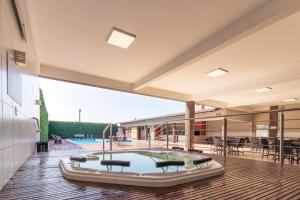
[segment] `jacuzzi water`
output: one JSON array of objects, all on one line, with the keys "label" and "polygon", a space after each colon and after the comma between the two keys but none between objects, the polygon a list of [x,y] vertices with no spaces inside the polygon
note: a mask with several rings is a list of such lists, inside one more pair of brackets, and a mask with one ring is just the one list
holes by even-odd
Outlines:
[{"label": "jacuzzi water", "polygon": [[[195,168],[199,168],[199,165],[194,165],[193,160],[199,159],[203,156],[199,155],[177,152],[155,152],[137,151],[135,152],[120,152],[100,154],[92,154],[99,157],[99,160],[89,160],[84,163],[80,163],[80,168],[88,168],[103,171],[108,171],[119,172],[123,170],[123,172],[146,173],[162,173],[173,172],[189,170]],[[130,161],[130,167],[112,166],[101,165],[101,160],[115,160]],[[156,162],[161,161],[167,161],[169,160],[184,161],[186,165],[177,167],[175,166],[162,167],[156,168]],[[203,163],[205,164],[201,164],[201,167],[208,167],[207,163]],[[209,165],[213,164],[214,161],[210,161]]]},{"label": "jacuzzi water", "polygon": [[[224,170],[223,166],[214,160],[198,165],[194,165],[192,161],[205,157],[200,154],[196,153],[179,152],[171,151],[149,151],[127,150],[129,151],[102,152],[90,153],[86,155],[87,161],[83,162],[72,161],[68,158],[60,160],[60,168],[64,177],[68,179],[82,181],[107,183],[150,187],[167,187],[199,180],[223,174]],[[125,167],[108,165],[101,165],[101,160],[113,160],[130,161],[130,167]],[[156,167],[156,162],[161,161],[171,161],[169,160],[184,161],[184,166]]]}]

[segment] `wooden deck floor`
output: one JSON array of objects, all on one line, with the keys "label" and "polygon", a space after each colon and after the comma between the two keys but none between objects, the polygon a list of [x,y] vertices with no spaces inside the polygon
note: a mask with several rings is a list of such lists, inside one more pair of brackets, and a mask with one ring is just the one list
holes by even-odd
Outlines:
[{"label": "wooden deck floor", "polygon": [[276,199],[300,199],[300,166],[295,166],[285,165],[282,170],[280,165],[268,162],[229,157],[224,163],[222,157],[214,156],[214,159],[218,161],[225,166],[225,174],[221,176],[174,187],[166,188],[146,188],[104,184],[93,184],[81,182],[69,181],[63,178],[58,167],[58,161],[67,155],[76,154],[73,150],[68,152],[57,152],[48,154],[39,154],[30,158],[3,189],[0,193],[0,199],[7,200],[14,199],[25,199],[27,200],[34,199],[38,200],[43,199],[76,199],[80,200],[85,199],[117,199],[121,200],[130,199],[174,199],[178,200],[183,199]]}]

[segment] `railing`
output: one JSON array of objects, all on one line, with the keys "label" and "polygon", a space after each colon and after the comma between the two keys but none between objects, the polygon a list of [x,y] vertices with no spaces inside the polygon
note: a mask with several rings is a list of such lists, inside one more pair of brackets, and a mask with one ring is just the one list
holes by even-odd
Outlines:
[{"label": "railing", "polygon": [[105,128],[105,130],[104,128],[102,135],[103,133],[102,137],[103,149],[103,153],[105,150],[105,134],[108,128],[110,129],[110,138],[109,136],[110,140],[110,151],[112,151],[112,125],[110,122]]},{"label": "railing", "polygon": [[[300,143],[300,108],[293,108],[291,109],[281,109],[255,112],[232,114],[215,116],[199,117],[166,121],[155,128],[153,132],[149,134],[149,148],[154,147],[159,143],[160,147],[167,148],[178,146],[189,148],[200,148],[209,153],[220,153],[225,157],[228,155],[239,155],[240,151],[244,154],[259,158],[261,153],[264,160],[266,151],[272,151],[272,154],[267,153],[267,157],[272,156],[278,160],[283,164],[285,159],[289,156],[294,156],[299,164],[300,151],[300,147],[293,144]],[[188,120],[193,121],[191,138],[185,138],[185,122]],[[293,155],[286,153],[288,148],[293,149]],[[186,147],[187,140],[191,140],[191,147]],[[291,140],[293,145],[285,144],[286,140]],[[265,137],[269,144],[261,144]],[[255,148],[254,140],[258,140],[259,145]],[[151,141],[151,135],[154,136]],[[216,138],[219,138],[219,144]],[[244,138],[239,141],[238,138]]]},{"label": "railing", "polygon": [[162,135],[161,131],[163,131],[164,134],[164,129],[166,128],[164,128],[167,122],[163,122],[163,123],[159,125],[155,128],[154,132],[150,133],[149,131],[148,136],[148,140],[149,150],[151,147],[151,135],[155,136],[153,137],[153,141],[157,141],[160,140],[161,135]]}]

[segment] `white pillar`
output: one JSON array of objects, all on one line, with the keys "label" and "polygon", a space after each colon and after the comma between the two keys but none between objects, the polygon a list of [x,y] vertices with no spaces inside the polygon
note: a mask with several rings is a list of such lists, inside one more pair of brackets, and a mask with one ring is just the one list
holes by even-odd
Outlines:
[{"label": "white pillar", "polygon": [[176,141],[175,135],[176,137],[175,128],[175,124],[172,124],[172,137],[173,139],[172,140],[174,144]]}]

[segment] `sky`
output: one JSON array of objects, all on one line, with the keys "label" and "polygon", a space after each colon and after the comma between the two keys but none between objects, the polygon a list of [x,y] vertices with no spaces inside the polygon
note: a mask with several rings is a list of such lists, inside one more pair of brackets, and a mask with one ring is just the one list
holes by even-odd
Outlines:
[{"label": "sky", "polygon": [[79,109],[81,109],[81,121],[86,122],[108,122],[115,123],[137,119],[175,113],[184,112],[186,103],[182,102],[147,96],[99,88],[88,86],[41,78],[40,79],[40,86],[43,91],[45,101],[49,116],[49,120],[66,121],[78,121]]}]

